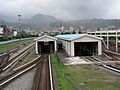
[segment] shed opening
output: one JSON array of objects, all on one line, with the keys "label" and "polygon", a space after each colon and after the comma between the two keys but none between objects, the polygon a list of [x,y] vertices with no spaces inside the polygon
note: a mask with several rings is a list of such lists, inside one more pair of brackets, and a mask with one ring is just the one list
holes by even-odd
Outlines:
[{"label": "shed opening", "polygon": [[75,42],[74,44],[74,48],[75,52],[74,50],[75,56],[87,56],[98,55],[98,42]]},{"label": "shed opening", "polygon": [[56,42],[52,41],[48,41],[50,42],[38,42],[38,51],[39,55],[41,53],[49,53],[54,52],[55,48],[54,50],[55,45],[53,44]]}]

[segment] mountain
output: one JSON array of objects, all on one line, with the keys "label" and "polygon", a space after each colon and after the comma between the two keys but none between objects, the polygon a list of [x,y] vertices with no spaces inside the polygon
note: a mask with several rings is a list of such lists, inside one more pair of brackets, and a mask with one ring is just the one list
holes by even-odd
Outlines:
[{"label": "mountain", "polygon": [[54,22],[59,21],[54,17],[49,15],[37,14],[34,16],[29,20],[28,19],[28,23],[37,24],[44,25],[42,24],[48,25],[52,22]]},{"label": "mountain", "polygon": [[[87,29],[95,29],[93,30],[100,28],[105,28],[109,26],[115,26],[117,30],[119,27],[120,29],[120,19],[99,19],[83,20],[77,20],[63,21],[59,20],[54,17],[49,15],[37,14],[35,15],[29,19],[24,17],[24,19],[22,16],[21,23],[21,28],[26,29],[28,28],[37,30],[41,30],[45,29],[47,30],[49,28],[54,28],[58,27],[56,28],[63,26],[66,28],[64,29],[69,29],[70,26],[72,26],[76,29],[77,29],[81,28],[79,27],[82,26]],[[5,21],[8,26],[11,26],[16,29],[17,28],[18,28],[18,19],[17,15],[16,17],[4,15],[0,15],[0,22],[3,21]]]},{"label": "mountain", "polygon": [[[32,17],[33,18],[27,19],[29,18],[25,19],[25,17],[23,18],[22,16],[21,22],[24,23],[38,24],[49,24],[51,22],[55,22],[58,20],[54,17],[49,15],[37,14]],[[18,16],[14,17],[15,16],[4,15],[0,15],[0,21],[12,22],[13,23],[18,23]]]},{"label": "mountain", "polygon": [[17,15],[16,17],[12,16],[4,15],[0,15],[0,21],[11,22],[15,23],[19,21],[18,20]]},{"label": "mountain", "polygon": [[67,23],[67,25],[71,26],[69,25],[78,26],[82,26],[87,28],[96,29],[102,27],[100,28],[105,28],[109,26],[115,26],[116,28],[120,28],[120,19],[93,19],[89,20],[82,20],[68,21],[64,23]]},{"label": "mountain", "polygon": [[[21,19],[21,28],[24,29],[26,28],[27,30],[27,28],[39,30],[42,30],[47,27],[50,27],[50,24],[54,22],[55,22],[59,21],[54,17],[49,15],[37,14],[35,15],[29,19],[28,18],[26,19],[25,17]],[[17,29],[19,24],[18,23],[18,18],[16,17],[7,16],[3,15],[0,15],[0,22],[3,22],[4,21],[6,25],[11,26],[15,29]]]}]

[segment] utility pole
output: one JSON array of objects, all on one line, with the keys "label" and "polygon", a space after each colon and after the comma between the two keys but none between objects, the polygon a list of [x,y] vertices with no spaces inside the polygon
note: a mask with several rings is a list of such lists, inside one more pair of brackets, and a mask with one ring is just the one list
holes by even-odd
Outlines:
[{"label": "utility pole", "polygon": [[20,32],[20,22],[22,14],[21,16],[19,13],[18,18],[18,23],[19,25],[18,28]]}]

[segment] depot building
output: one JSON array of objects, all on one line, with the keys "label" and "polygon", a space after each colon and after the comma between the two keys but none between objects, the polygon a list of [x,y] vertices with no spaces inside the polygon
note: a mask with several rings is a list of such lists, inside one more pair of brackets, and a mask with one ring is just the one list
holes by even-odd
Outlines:
[{"label": "depot building", "polygon": [[47,53],[56,52],[57,50],[57,38],[56,38],[46,35],[39,37],[33,40],[36,42],[36,54]]},{"label": "depot building", "polygon": [[58,35],[54,37],[46,35],[39,37],[35,39],[36,43],[36,54],[47,53],[54,52],[58,52],[56,51],[61,49],[62,50],[64,49],[69,56],[87,56],[98,55],[102,55],[102,41],[103,39],[92,35],[84,34],[68,34],[64,35]]},{"label": "depot building", "polygon": [[65,35],[57,35],[56,38],[57,38],[59,43],[58,46],[59,47],[63,46],[61,47],[64,48],[68,55],[71,56],[87,56],[98,55],[102,55],[102,41],[103,39],[92,35],[84,34],[69,34]]}]

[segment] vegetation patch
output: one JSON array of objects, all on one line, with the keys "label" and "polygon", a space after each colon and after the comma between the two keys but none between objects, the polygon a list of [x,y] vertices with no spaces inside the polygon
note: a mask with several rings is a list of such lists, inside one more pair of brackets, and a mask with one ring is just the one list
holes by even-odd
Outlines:
[{"label": "vegetation patch", "polygon": [[116,76],[106,72],[103,72],[103,71],[92,68],[92,66],[90,65],[77,65],[67,66],[61,65],[59,64],[57,59],[56,54],[52,54],[51,57],[52,63],[54,66],[55,70],[57,74],[57,79],[60,90],[120,90],[120,77],[118,76]]},{"label": "vegetation patch", "polygon": [[59,64],[57,59],[56,54],[51,54],[51,61],[54,66],[55,70],[57,74],[57,82],[60,90],[75,90],[75,89],[67,79],[64,74],[68,72],[68,71],[67,67],[61,64]]},{"label": "vegetation patch", "polygon": [[0,46],[0,53],[6,52],[12,49],[14,49],[14,48],[19,46],[25,43],[28,43],[33,42],[33,39],[29,39],[27,40],[22,40],[9,43],[1,45]]}]

